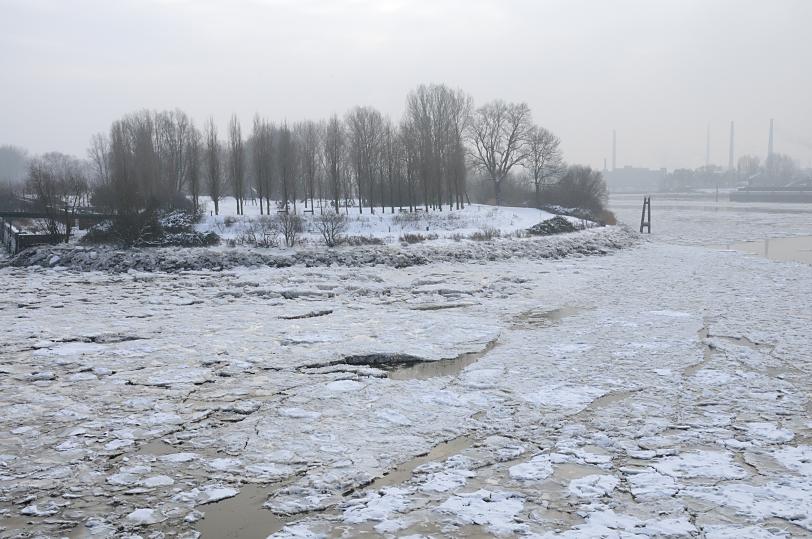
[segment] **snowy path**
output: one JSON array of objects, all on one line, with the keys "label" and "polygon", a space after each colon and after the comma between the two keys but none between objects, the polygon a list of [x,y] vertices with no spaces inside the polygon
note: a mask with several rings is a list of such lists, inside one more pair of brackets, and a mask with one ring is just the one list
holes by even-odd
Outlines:
[{"label": "snowy path", "polygon": [[[44,536],[149,536],[158,530],[175,537],[223,537],[221,525],[245,527],[236,537],[302,537],[375,535],[609,537],[779,537],[812,535],[812,438],[809,330],[812,319],[812,267],[702,249],[650,243],[609,256],[559,260],[430,265],[410,268],[253,269],[216,273],[114,275],[27,268],[0,270],[10,288],[1,295],[0,408],[0,516],[1,538],[36,530]],[[488,352],[429,378],[426,369],[403,369],[391,377],[374,362],[448,359],[484,349]]]}]

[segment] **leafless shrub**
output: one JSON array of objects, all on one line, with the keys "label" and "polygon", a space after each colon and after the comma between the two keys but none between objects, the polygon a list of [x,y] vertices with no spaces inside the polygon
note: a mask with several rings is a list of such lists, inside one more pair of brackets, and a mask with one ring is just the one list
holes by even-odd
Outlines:
[{"label": "leafless shrub", "polygon": [[392,219],[393,224],[402,226],[407,225],[414,225],[419,222],[420,222],[422,218],[422,214],[415,212],[404,212],[395,215]]},{"label": "leafless shrub", "polygon": [[316,217],[315,224],[325,242],[328,247],[333,247],[337,245],[341,242],[343,232],[346,230],[346,219],[343,214],[331,211],[329,211]]},{"label": "leafless shrub", "polygon": [[359,236],[347,236],[342,239],[342,243],[346,245],[352,246],[373,245],[381,245],[385,242],[380,238],[372,236]]},{"label": "leafless shrub", "polygon": [[404,242],[410,244],[418,243],[429,240],[434,240],[439,237],[435,234],[428,234],[426,235],[418,234],[407,233],[400,236],[399,241]]},{"label": "leafless shrub", "polygon": [[229,215],[229,216],[224,217],[223,222],[224,226],[229,228],[235,224],[237,220],[235,216],[233,216]]},{"label": "leafless shrub", "polygon": [[276,247],[280,244],[278,240],[280,231],[277,222],[266,216],[261,216],[258,220],[252,219],[248,221],[242,233],[238,238],[239,243],[260,247]]},{"label": "leafless shrub", "polygon": [[485,227],[470,235],[469,239],[476,241],[490,241],[501,236],[501,232],[497,229],[489,227]]},{"label": "leafless shrub", "polygon": [[292,213],[279,213],[277,219],[278,227],[283,236],[287,247],[293,247],[295,244],[297,235],[302,231],[302,220],[300,216]]}]

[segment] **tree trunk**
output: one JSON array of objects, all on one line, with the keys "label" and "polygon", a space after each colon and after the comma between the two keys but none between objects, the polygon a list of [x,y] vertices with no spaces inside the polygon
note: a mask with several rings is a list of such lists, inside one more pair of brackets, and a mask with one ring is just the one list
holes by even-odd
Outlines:
[{"label": "tree trunk", "polygon": [[496,179],[498,180],[494,180],[495,182],[495,196],[496,206],[500,206],[501,204],[501,180]]},{"label": "tree trunk", "polygon": [[540,187],[540,183],[539,182],[535,182],[535,190],[536,208],[540,209],[541,207]]}]

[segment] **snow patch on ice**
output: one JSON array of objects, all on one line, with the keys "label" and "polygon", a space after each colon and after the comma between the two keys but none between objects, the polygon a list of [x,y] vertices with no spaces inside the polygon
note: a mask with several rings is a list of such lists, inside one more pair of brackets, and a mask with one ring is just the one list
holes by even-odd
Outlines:
[{"label": "snow patch on ice", "polygon": [[157,510],[149,508],[140,508],[134,510],[126,516],[126,519],[135,525],[139,525],[139,526],[156,524],[166,520],[166,517]]},{"label": "snow patch on ice", "polygon": [[537,455],[527,462],[515,465],[509,468],[509,474],[511,478],[524,481],[537,481],[544,480],[553,474],[553,468],[550,455]]},{"label": "snow patch on ice", "polygon": [[788,469],[799,473],[805,476],[812,476],[812,446],[804,445],[795,447],[784,447],[774,452],[773,457],[782,465]]},{"label": "snow patch on ice", "polygon": [[679,478],[695,478],[700,477],[724,479],[740,479],[747,476],[746,472],[732,461],[731,455],[726,452],[700,450],[693,452],[684,453],[674,456],[666,457],[652,464],[660,473]]},{"label": "snow patch on ice", "polygon": [[372,520],[380,522],[388,520],[392,513],[403,511],[409,506],[404,495],[408,494],[408,490],[394,487],[390,487],[373,492],[369,492],[362,498],[348,502],[343,514],[344,521],[348,523],[360,523]]},{"label": "snow patch on ice", "polygon": [[570,481],[568,489],[570,495],[582,498],[595,498],[607,495],[613,491],[619,484],[620,480],[616,476],[601,474],[590,475]]},{"label": "snow patch on ice", "polygon": [[436,509],[440,512],[453,515],[462,523],[486,526],[489,531],[497,535],[506,535],[524,531],[526,526],[516,521],[516,516],[524,507],[523,499],[515,493],[498,491],[494,492],[482,489],[471,493],[465,493],[453,496],[445,501]]}]

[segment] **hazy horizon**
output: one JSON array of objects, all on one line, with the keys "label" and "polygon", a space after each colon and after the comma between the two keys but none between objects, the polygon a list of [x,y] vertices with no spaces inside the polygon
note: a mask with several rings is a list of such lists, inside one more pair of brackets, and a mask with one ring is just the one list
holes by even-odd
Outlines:
[{"label": "hazy horizon", "polygon": [[345,2],[274,0],[211,1],[167,0],[104,2],[96,1],[0,0],[0,44],[6,53],[0,59],[0,68],[6,75],[0,112],[0,144],[20,145],[35,153],[56,150],[83,156],[93,133],[108,131],[111,121],[138,109],[184,109],[199,124],[211,114],[222,127],[233,113],[246,125],[256,112],[274,121],[324,118],[357,105],[370,105],[399,120],[407,92],[421,83],[439,82],[466,90],[479,105],[496,98],[529,103],[536,121],[561,137],[565,160],[601,168],[606,157],[611,167],[611,130],[618,130],[617,164],[660,168],[696,167],[705,163],[706,126],[711,127],[711,163],[727,166],[729,121],[736,121],[736,154],[766,154],[769,120],[776,118],[775,151],[791,155],[805,167],[812,163],[812,74],[804,66],[812,65],[812,38],[805,27],[812,18],[812,3],[796,0],[768,2],[630,1],[607,3],[594,1],[502,2],[359,0]]}]

